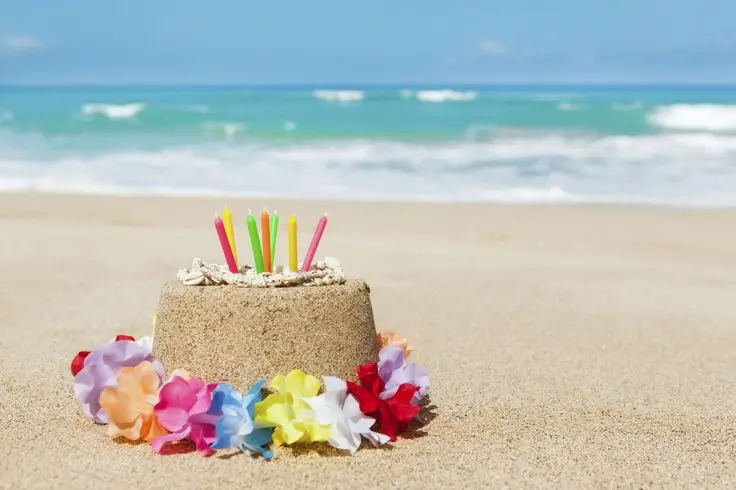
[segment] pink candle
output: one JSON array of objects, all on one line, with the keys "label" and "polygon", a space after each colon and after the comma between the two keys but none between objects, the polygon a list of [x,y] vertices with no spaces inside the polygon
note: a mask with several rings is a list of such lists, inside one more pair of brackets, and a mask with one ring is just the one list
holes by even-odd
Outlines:
[{"label": "pink candle", "polygon": [[301,269],[301,272],[307,272],[309,271],[324,230],[327,224],[327,213],[318,221],[317,227],[314,234],[310,244]]},{"label": "pink candle", "polygon": [[237,273],[238,271],[224,224],[222,219],[217,215],[215,215],[215,225],[220,243],[222,247],[229,270],[233,273]]}]

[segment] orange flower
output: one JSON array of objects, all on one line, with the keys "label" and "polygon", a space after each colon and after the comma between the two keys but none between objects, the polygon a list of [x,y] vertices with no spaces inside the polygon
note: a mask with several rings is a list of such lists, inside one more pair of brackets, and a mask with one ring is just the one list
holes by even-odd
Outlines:
[{"label": "orange flower", "polygon": [[395,346],[401,348],[404,352],[404,359],[408,358],[414,347],[409,343],[408,339],[391,331],[382,331],[377,334],[377,339],[379,350],[387,346]]},{"label": "orange flower", "polygon": [[157,437],[169,433],[160,426],[154,414],[154,405],[158,399],[158,392],[161,382],[162,366],[156,362],[144,361],[134,367],[126,367],[120,368],[117,374],[117,388],[106,388],[101,392],[99,401],[101,406],[107,414],[109,419],[108,434],[112,437],[120,436],[133,441],[143,440],[150,441]]}]

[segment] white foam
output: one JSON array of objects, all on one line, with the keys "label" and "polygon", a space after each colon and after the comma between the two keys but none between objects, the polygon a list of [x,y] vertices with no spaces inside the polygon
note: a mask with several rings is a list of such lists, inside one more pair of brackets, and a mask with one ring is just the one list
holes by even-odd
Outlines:
[{"label": "white foam", "polygon": [[579,105],[573,104],[569,102],[562,102],[558,104],[558,109],[562,111],[577,111],[582,109],[583,107]]},{"label": "white foam", "polygon": [[416,98],[423,102],[432,102],[434,103],[452,101],[472,101],[476,99],[478,95],[476,91],[457,91],[446,89],[441,90],[424,90],[416,92]]},{"label": "white foam", "polygon": [[246,125],[242,123],[226,122],[213,122],[209,121],[202,124],[203,129],[217,133],[221,133],[228,139],[234,138],[236,134],[241,132],[246,129]]},{"label": "white foam", "polygon": [[357,102],[363,100],[364,96],[364,91],[348,90],[313,90],[313,96],[317,99],[334,102]]},{"label": "white foam", "polygon": [[736,105],[698,104],[676,104],[672,105],[659,106],[649,114],[648,119],[650,123],[667,129],[697,131],[704,131],[725,132],[736,131]]},{"label": "white foam", "polygon": [[0,138],[0,189],[109,194],[227,195],[335,198],[346,199],[440,201],[555,202],[623,202],[729,206],[736,206],[736,135],[699,133],[669,133],[636,137],[502,132],[489,140],[430,143],[379,141],[354,141],[308,142],[281,145],[250,142],[242,144],[232,142],[199,146],[180,146],[148,151],[124,151],[95,154],[43,153],[44,140],[30,140],[32,150],[5,149]]},{"label": "white foam", "polygon": [[81,108],[81,114],[85,116],[102,115],[110,119],[128,119],[133,118],[145,109],[146,105],[143,103],[133,103],[120,105],[100,103],[86,103]]}]

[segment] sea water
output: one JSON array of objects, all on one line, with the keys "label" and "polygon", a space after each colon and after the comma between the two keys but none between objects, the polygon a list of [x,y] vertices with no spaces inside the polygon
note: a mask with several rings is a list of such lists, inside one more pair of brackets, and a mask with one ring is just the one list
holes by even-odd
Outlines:
[{"label": "sea water", "polygon": [[736,89],[724,87],[308,87],[230,87],[0,87],[0,189],[109,194],[260,196],[381,200],[577,203],[591,202],[668,204],[682,206],[736,206]]}]

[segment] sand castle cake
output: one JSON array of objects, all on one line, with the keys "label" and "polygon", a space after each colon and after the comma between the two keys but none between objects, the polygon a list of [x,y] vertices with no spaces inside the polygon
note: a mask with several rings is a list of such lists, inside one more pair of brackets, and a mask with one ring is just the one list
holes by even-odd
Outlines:
[{"label": "sand castle cake", "polygon": [[262,212],[260,232],[251,211],[246,218],[254,265],[239,264],[231,212],[226,208],[222,218],[215,216],[215,227],[226,265],[209,264],[197,258],[162,288],[152,338],[120,335],[96,350],[79,352],[71,364],[75,393],[87,415],[99,424],[108,424],[108,434],[121,441],[149,441],[157,454],[187,446],[211,455],[214,450],[238,448],[245,453],[272,458],[274,446],[322,442],[354,454],[364,438],[376,447],[390,442],[416,418],[429,387],[429,376],[418,366],[407,361],[412,348],[406,339],[391,332],[376,332],[368,284],[359,279],[347,279],[338,259],[313,260],[328,222],[326,213],[319,221],[302,263],[298,262],[297,219],[291,215],[288,224],[288,263],[282,266],[274,263],[278,234],[279,215]]}]

